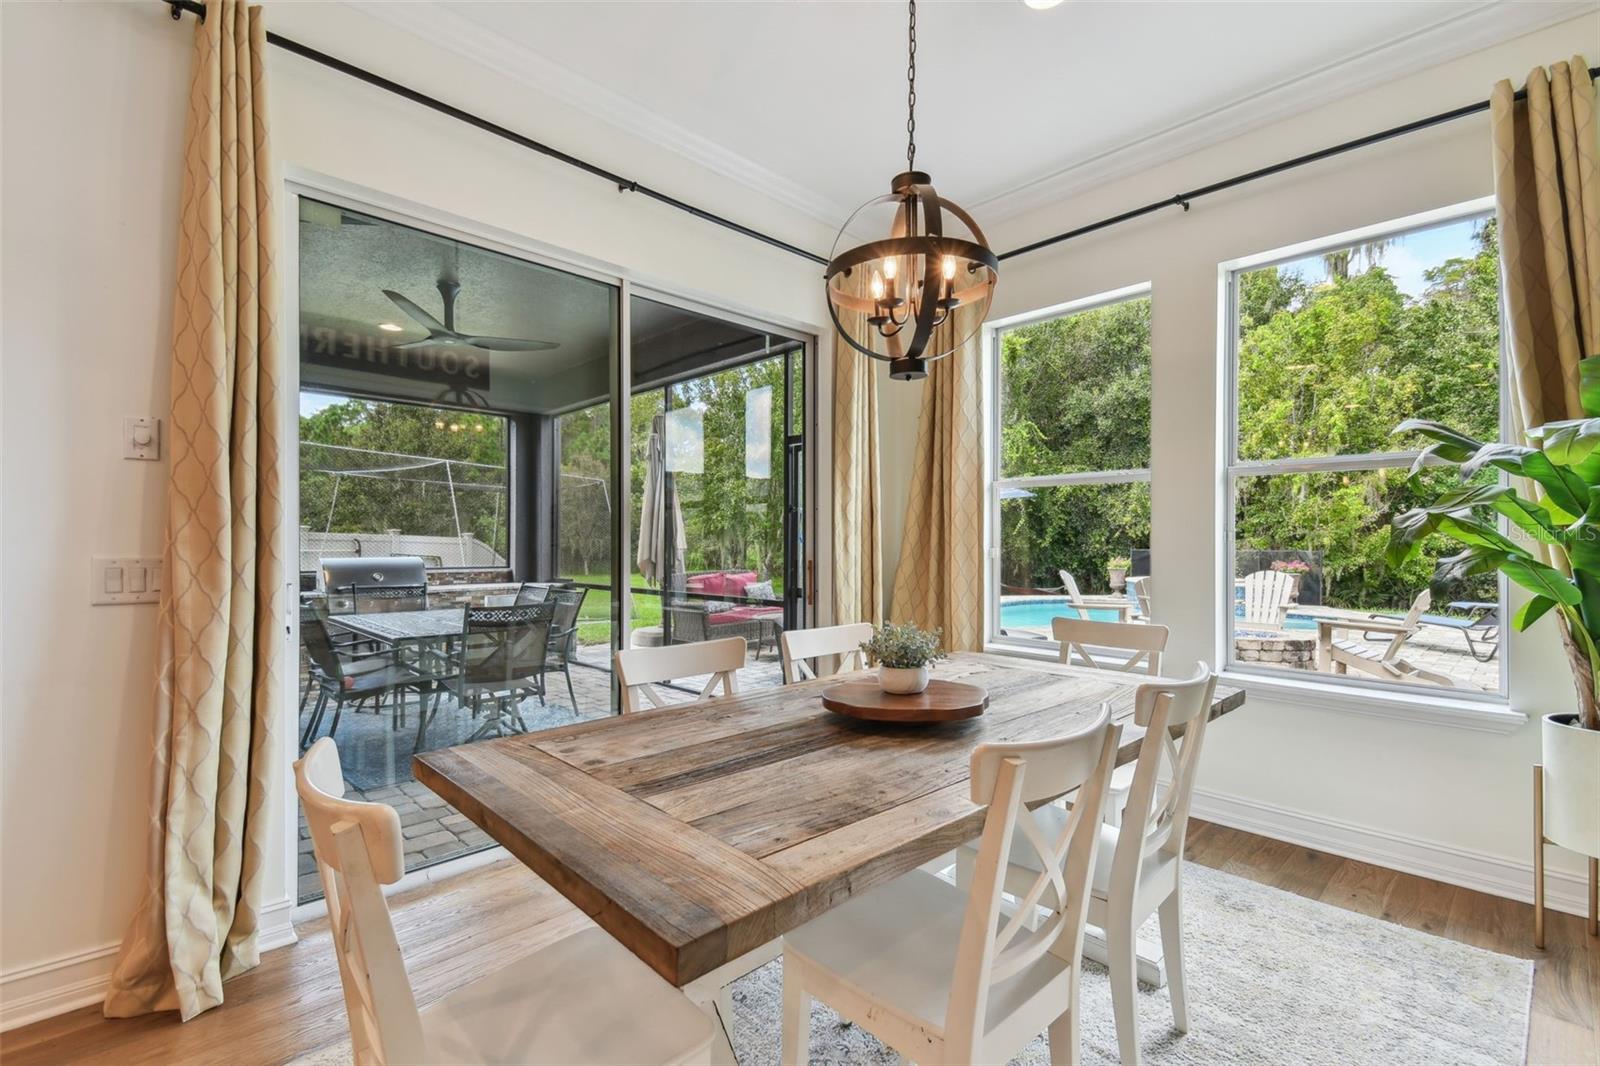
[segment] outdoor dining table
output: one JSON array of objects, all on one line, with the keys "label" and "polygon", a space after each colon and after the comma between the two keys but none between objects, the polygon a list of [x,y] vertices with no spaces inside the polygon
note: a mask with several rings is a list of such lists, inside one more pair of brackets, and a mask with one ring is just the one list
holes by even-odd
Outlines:
[{"label": "outdoor dining table", "polygon": [[[969,758],[978,744],[1063,736],[1089,723],[1105,701],[1124,728],[1117,762],[1136,759],[1143,731],[1132,723],[1134,692],[1144,676],[991,655],[959,654],[937,668],[937,677],[982,685],[991,697],[982,717],[932,726],[882,725],[837,716],[822,707],[821,691],[840,676],[428,752],[414,757],[414,774],[661,975],[729,1023],[724,986],[776,954],[780,937],[848,899],[944,855],[980,833],[986,809],[969,799]],[[1218,686],[1211,714],[1226,714],[1244,703],[1242,690]]]},{"label": "outdoor dining table", "polygon": [[328,621],[360,636],[390,644],[430,642],[462,636],[463,610],[459,607],[420,610],[331,615]]}]

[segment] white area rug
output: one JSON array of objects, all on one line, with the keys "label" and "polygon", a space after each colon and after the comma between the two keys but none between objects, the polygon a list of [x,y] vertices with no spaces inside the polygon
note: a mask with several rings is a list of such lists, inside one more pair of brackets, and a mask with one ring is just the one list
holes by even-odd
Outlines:
[{"label": "white area rug", "polygon": [[[1152,1066],[1214,1066],[1221,1063],[1350,1066],[1514,1066],[1524,1060],[1533,963],[1384,922],[1191,863],[1185,866],[1186,951],[1191,1027],[1186,1035],[1174,1031],[1166,991],[1140,987],[1139,1006],[1143,1057]],[[773,1066],[778,1062],[782,968],[780,959],[734,984],[734,1040],[741,1066]],[[817,1004],[812,1017],[811,1062],[826,1064],[889,1064],[895,1058],[872,1037]],[[1083,1062],[1108,1066],[1119,1063],[1108,982],[1103,967],[1087,962],[1081,1001]],[[347,1041],[297,1060],[298,1066],[344,1066],[352,1061]],[[1013,1061],[1030,1065],[1049,1062],[1043,1036]]]}]

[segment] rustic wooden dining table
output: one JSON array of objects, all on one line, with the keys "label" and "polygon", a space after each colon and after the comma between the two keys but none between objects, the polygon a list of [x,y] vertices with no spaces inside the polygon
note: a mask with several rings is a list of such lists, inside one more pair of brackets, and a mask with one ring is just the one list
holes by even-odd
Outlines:
[{"label": "rustic wooden dining table", "polygon": [[[930,726],[860,722],[823,708],[821,691],[845,675],[423,753],[414,757],[414,774],[676,987],[718,988],[773,955],[779,937],[852,897],[931,861],[979,834],[986,809],[969,799],[970,754],[981,743],[1040,739],[1070,733],[1091,721],[1104,701],[1124,726],[1118,763],[1136,759],[1143,731],[1131,722],[1135,689],[1148,677],[993,655],[959,654],[938,666],[937,676],[981,685],[990,693],[990,707],[982,717]],[[1215,718],[1243,705],[1242,690],[1218,686],[1211,712]]]}]

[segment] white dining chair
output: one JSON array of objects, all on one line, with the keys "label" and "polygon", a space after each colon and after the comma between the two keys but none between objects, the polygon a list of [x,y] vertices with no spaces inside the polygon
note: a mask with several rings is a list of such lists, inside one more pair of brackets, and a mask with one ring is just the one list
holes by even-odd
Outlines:
[{"label": "white dining chair", "polygon": [[[1066,617],[1052,618],[1052,634],[1060,646],[1060,662],[1071,664],[1075,654],[1082,664],[1094,668],[1130,672],[1138,670],[1151,675],[1159,674],[1162,654],[1168,641],[1169,631],[1166,626],[1142,623],[1092,621]],[[1122,657],[1115,657],[1109,653],[1127,653]]]},{"label": "white dining chair", "polygon": [[[810,1002],[814,996],[912,1062],[928,1064],[1000,1063],[1020,1052],[1040,1031],[1048,1030],[1052,1063],[1077,1063],[1082,943],[1100,814],[1122,729],[1109,723],[1107,706],[1086,729],[1056,740],[980,745],[970,758],[971,802],[986,805],[977,872],[969,893],[921,869],[852,898],[785,937],[781,1063],[794,1066],[808,1061]],[[1007,855],[1024,846],[1034,849],[1040,868],[1015,914],[1002,913],[1002,882]],[[1081,797],[1071,814],[1051,830],[1042,828],[1026,805],[1076,788]],[[1025,929],[1022,913],[1040,902],[1052,907],[1052,917],[1037,928]]]},{"label": "white dining chair", "polygon": [[[1166,626],[1142,623],[1105,622],[1059,617],[1052,620],[1052,632],[1060,647],[1059,660],[1072,665],[1075,655],[1081,664],[1094,668],[1130,672],[1138,670],[1150,675],[1158,675],[1169,632]],[[1118,767],[1113,773],[1104,819],[1111,824],[1119,824],[1135,769],[1133,763]]]},{"label": "white dining chair", "polygon": [[729,637],[709,641],[620,650],[615,653],[614,664],[622,696],[622,714],[632,713],[651,708],[661,708],[684,702],[667,699],[654,686],[666,681],[709,674],[695,701],[713,697],[720,684],[724,694],[731,695],[738,692],[737,671],[746,664],[747,644],[743,637]]},{"label": "white dining chair", "polygon": [[[1175,1028],[1182,1033],[1189,1028],[1182,954],[1181,897],[1183,851],[1195,777],[1217,677],[1203,662],[1193,677],[1183,681],[1158,680],[1140,685],[1135,698],[1134,722],[1146,729],[1120,825],[1101,824],[1087,923],[1105,934],[1120,1058],[1124,1066],[1138,1066],[1139,1052],[1136,1005],[1137,981],[1136,931],[1151,914],[1159,912],[1160,935]],[[1036,857],[1013,844],[1002,888],[1027,903],[1026,895],[1041,867]],[[970,876],[976,884],[982,875],[981,847],[969,844],[958,850],[958,883]],[[1060,807],[1045,805],[1035,812],[1045,824],[1064,825],[1071,816]],[[1171,777],[1158,801],[1159,775],[1165,762]]]},{"label": "white dining chair", "polygon": [[397,1063],[710,1063],[713,1030],[710,1017],[602,930],[591,927],[555,942],[502,969],[480,976],[419,1011],[380,885],[396,883],[405,873],[402,834],[397,812],[386,804],[343,799],[342,767],[333,740],[323,737],[294,765],[297,791],[303,804],[325,896],[357,1066]]},{"label": "white dining chair", "polygon": [[818,678],[816,661],[824,657],[839,656],[837,672],[862,669],[865,661],[859,645],[873,638],[873,627],[868,622],[826,627],[788,631],[781,634],[780,645],[784,684]]}]

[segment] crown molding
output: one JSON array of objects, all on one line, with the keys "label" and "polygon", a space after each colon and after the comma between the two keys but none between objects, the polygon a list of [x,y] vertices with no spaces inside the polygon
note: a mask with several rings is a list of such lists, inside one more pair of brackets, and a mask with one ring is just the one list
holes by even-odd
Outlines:
[{"label": "crown molding", "polygon": [[[1061,201],[1088,189],[1167,162],[1402,77],[1600,8],[1594,3],[1529,4],[1508,0],[1486,0],[1432,25],[1348,55],[1232,101],[1117,144],[1052,171],[965,201],[988,226]],[[443,4],[344,0],[351,7],[379,21],[455,53],[627,133],[765,195],[832,228],[853,209],[698,133],[530,48],[497,35]]]},{"label": "crown molding", "polygon": [[382,2],[378,0],[344,0],[351,7],[375,19],[455,53],[642,140],[654,144],[726,178],[753,189],[833,229],[852,209],[701,135],[530,48],[493,33],[443,4]]},{"label": "crown molding", "polygon": [[973,200],[968,209],[982,212],[987,225],[1059,202],[1080,192],[1156,166],[1364,91],[1581,15],[1586,10],[1600,10],[1600,3],[1525,4],[1507,0],[1488,0],[1433,25],[1333,61],[1210,110],[1202,112],[1015,186]]}]

